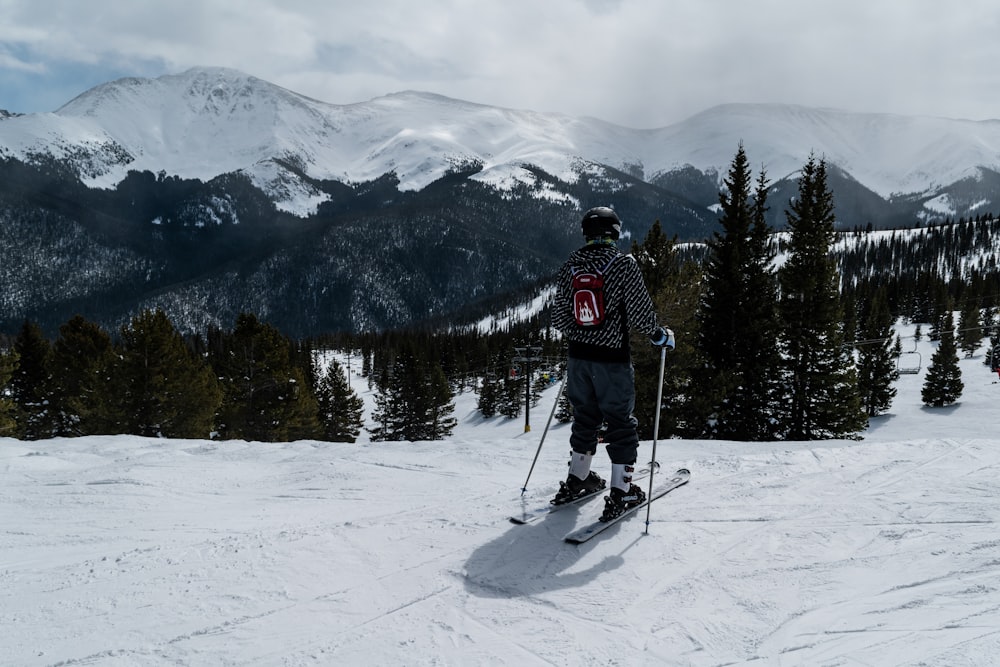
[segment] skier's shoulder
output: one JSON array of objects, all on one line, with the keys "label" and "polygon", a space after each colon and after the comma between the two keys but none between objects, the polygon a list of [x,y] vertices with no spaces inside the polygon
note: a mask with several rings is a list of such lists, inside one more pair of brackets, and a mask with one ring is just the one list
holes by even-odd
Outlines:
[{"label": "skier's shoulder", "polygon": [[613,268],[619,272],[625,274],[631,274],[638,271],[638,264],[634,255],[625,253],[615,248],[615,254],[611,261]]},{"label": "skier's shoulder", "polygon": [[622,258],[629,258],[632,262],[634,259],[630,255],[626,255],[620,251],[617,247],[605,244],[589,244],[572,252],[568,260],[567,264],[572,265],[584,265],[598,267],[603,267],[619,263]]}]

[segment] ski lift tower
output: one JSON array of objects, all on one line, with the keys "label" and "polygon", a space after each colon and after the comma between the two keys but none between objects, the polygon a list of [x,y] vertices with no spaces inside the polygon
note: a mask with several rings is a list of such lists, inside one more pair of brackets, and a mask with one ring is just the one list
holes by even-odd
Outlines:
[{"label": "ski lift tower", "polygon": [[531,399],[532,363],[543,360],[540,354],[543,351],[541,346],[514,347],[517,355],[511,361],[516,364],[521,363],[526,363],[525,384],[525,422],[524,433],[530,432],[530,407]]}]

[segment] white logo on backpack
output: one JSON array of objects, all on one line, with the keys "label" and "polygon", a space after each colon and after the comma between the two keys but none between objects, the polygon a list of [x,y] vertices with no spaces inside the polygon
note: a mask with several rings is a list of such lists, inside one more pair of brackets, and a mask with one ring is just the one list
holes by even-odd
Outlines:
[{"label": "white logo on backpack", "polygon": [[602,325],[605,319],[604,284],[604,275],[610,267],[615,258],[614,256],[602,269],[592,269],[588,270],[572,268],[572,303],[574,318],[577,324],[582,327],[592,328]]}]

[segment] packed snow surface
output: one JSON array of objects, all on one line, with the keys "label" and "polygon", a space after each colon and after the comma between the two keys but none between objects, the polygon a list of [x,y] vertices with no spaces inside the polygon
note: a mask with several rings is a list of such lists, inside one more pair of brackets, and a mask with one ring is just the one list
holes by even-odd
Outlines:
[{"label": "packed snow surface", "polygon": [[[543,502],[566,472],[568,426],[544,428],[557,388],[552,387],[530,414],[531,430],[525,433],[524,420],[484,420],[475,413],[473,394],[457,400],[458,430],[445,442],[348,444],[224,442],[107,437],[0,443],[0,663],[7,665],[814,665],[988,665],[1000,654],[1000,435],[1000,385],[977,356],[960,361],[966,391],[957,405],[937,410],[921,407],[919,393],[933,347],[923,340],[921,373],[901,376],[891,413],[876,419],[862,441],[749,443],[671,440],[656,443],[664,474],[681,465],[692,470],[692,481],[653,505],[647,528],[643,512],[581,547],[565,544],[562,536],[597,515],[601,501],[520,527],[505,520],[524,504]],[[371,404],[366,381],[354,375],[355,387]],[[610,466],[600,453],[595,468],[606,476]],[[541,441],[542,448],[530,480],[528,473]]]}]

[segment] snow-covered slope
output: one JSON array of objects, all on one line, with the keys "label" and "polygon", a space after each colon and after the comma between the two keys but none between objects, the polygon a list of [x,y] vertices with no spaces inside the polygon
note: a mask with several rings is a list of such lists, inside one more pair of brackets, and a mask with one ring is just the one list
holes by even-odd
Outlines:
[{"label": "snow-covered slope", "polygon": [[243,169],[292,209],[314,205],[309,184],[292,176],[297,168],[312,178],[358,182],[395,171],[403,189],[420,189],[456,166],[483,165],[479,178],[506,187],[519,180],[531,180],[521,165],[532,164],[569,182],[594,162],[643,174],[646,179],[690,165],[704,172],[724,173],[742,141],[755,168],[764,167],[773,181],[797,172],[811,151],[844,169],[865,186],[883,196],[933,192],[964,178],[977,178],[980,168],[1000,171],[1000,121],[973,121],[856,113],[784,105],[738,104],[715,107],[678,124],[654,130],[627,129],[594,119],[485,106],[424,93],[402,92],[355,104],[339,105],[314,100],[234,70],[219,68],[199,68],[155,79],[122,79],[93,88],[53,113],[9,117],[0,121],[0,155],[22,158],[41,153],[72,161],[92,185],[110,186],[122,179],[129,168],[203,179]]},{"label": "snow-covered slope", "polygon": [[[863,441],[755,443],[661,440],[656,451],[666,469],[684,465],[693,472],[691,483],[653,506],[648,531],[638,516],[581,548],[562,543],[562,536],[597,511],[598,503],[523,526],[510,525],[557,389],[549,389],[532,417],[533,431],[523,433],[523,419],[484,421],[473,413],[473,395],[463,394],[455,414],[461,423],[453,439],[430,443],[262,443],[159,440],[120,436],[29,442],[0,439],[0,663],[20,666],[297,665],[651,665],[691,666],[740,665],[994,665],[1000,646],[996,525],[1000,514],[1000,404],[996,376],[983,367],[981,352],[960,362],[966,389],[959,405],[933,410],[919,406],[923,373],[901,377],[891,413],[876,419]],[[531,503],[550,494],[565,471],[568,429],[550,428],[527,488]],[[353,376],[355,389],[372,403],[365,379]],[[609,464],[602,452],[595,466],[605,475]],[[933,347],[925,338],[919,345],[926,361]]]},{"label": "snow-covered slope", "polygon": [[391,171],[399,175],[401,189],[419,189],[456,167],[476,163],[484,165],[488,177],[506,183],[525,161],[563,178],[573,179],[573,166],[582,157],[621,162],[616,134],[629,132],[594,121],[488,107],[417,92],[397,93],[360,104],[334,105],[307,98],[243,73],[223,68],[197,68],[180,75],[148,79],[122,79],[93,88],[51,114],[32,114],[0,124],[0,148],[6,156],[22,157],[45,152],[76,163],[92,185],[113,186],[132,168],[206,180],[223,173],[246,170],[261,183],[277,184],[285,175],[273,171],[277,160],[316,178],[355,182],[373,179]]},{"label": "snow-covered slope", "polygon": [[658,131],[653,144],[661,157],[676,156],[672,162],[662,160],[651,165],[654,171],[666,170],[686,162],[702,170],[727,167],[739,142],[744,144],[755,170],[764,165],[772,181],[797,172],[810,152],[840,167],[868,188],[885,197],[900,194],[924,193],[968,177],[975,177],[980,166],[1000,170],[1000,120],[974,121],[881,114],[865,114],[778,104],[730,104],[710,109],[679,124]]}]

